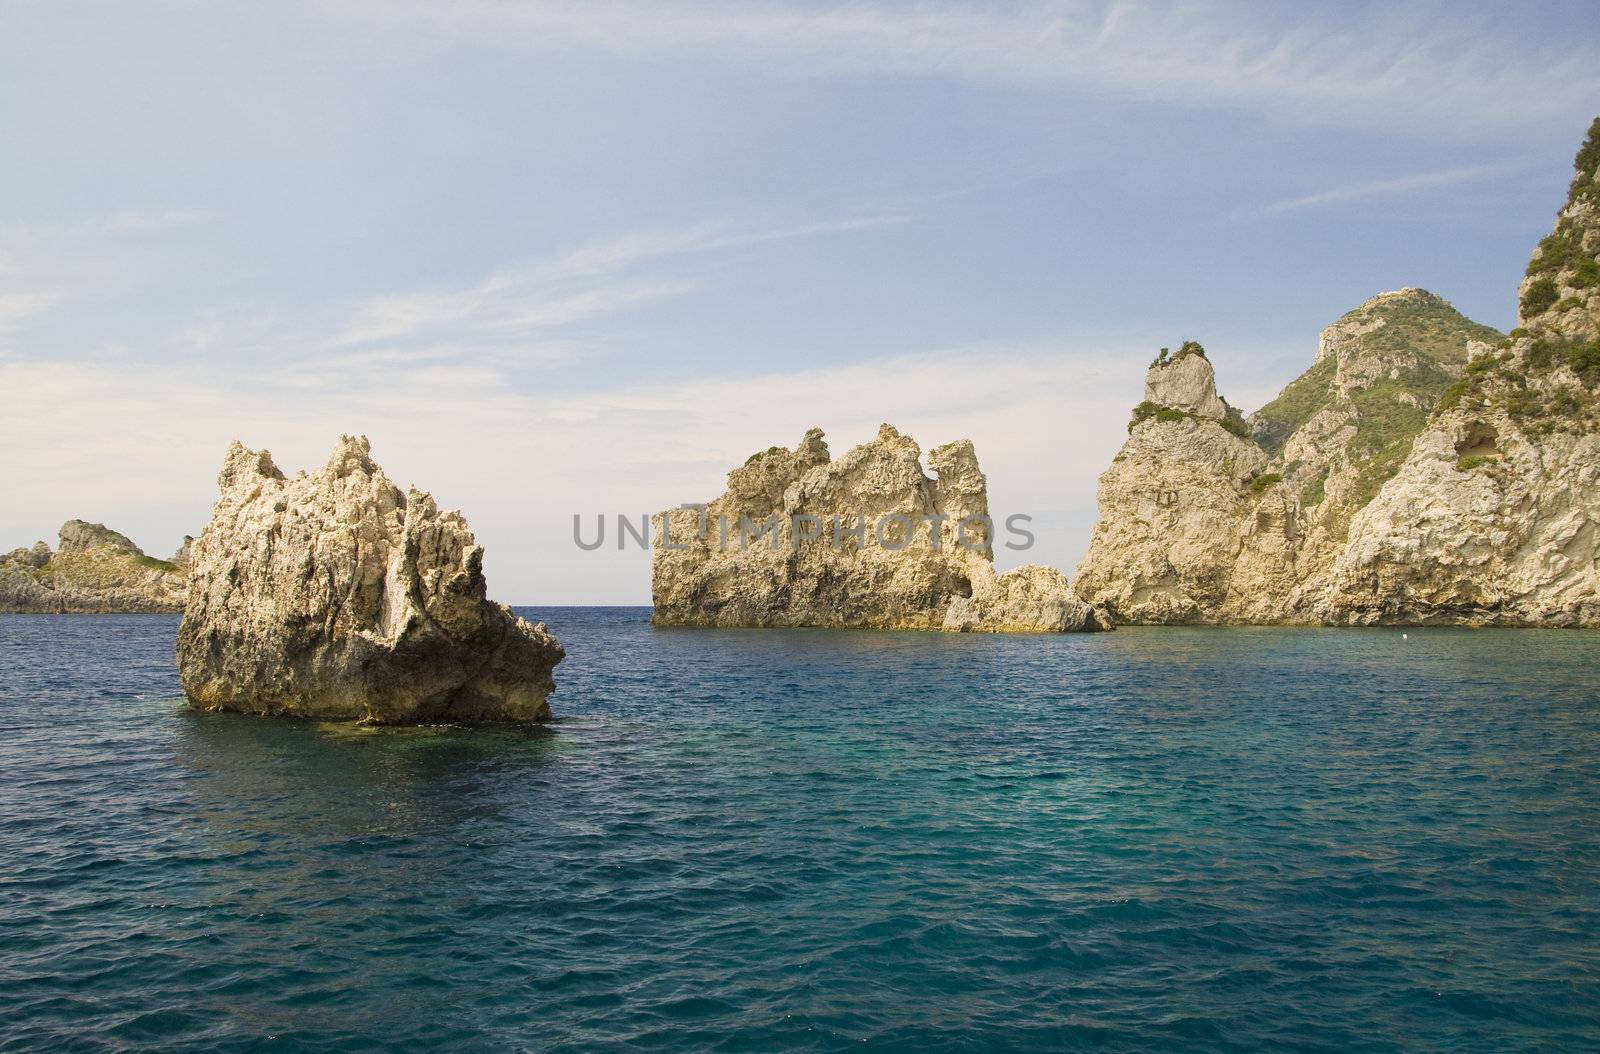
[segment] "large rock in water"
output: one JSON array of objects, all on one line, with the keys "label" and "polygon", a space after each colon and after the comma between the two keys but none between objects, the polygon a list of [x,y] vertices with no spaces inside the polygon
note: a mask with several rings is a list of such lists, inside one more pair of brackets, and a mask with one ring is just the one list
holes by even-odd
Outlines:
[{"label": "large rock in water", "polygon": [[928,452],[933,478],[923,472],[919,445],[885,423],[873,439],[833,461],[820,429],[811,429],[794,450],[772,447],[729,473],[727,492],[703,508],[671,510],[655,518],[653,565],[654,623],[671,626],[805,626],[998,632],[1061,632],[1110,628],[1103,615],[1078,599],[1060,573],[1031,565],[997,576],[993,562],[993,525],[988,518],[986,483],[970,440],[955,441]]},{"label": "large rock in water", "polygon": [[345,436],[322,469],[287,480],[267,453],[232,444],[219,477],[221,493],[209,524],[190,549],[190,592],[178,638],[178,664],[184,691],[200,708],[383,724],[548,719],[554,670],[565,652],[543,625],[532,625],[487,599],[482,552],[459,512],[440,512],[431,496],[413,489],[403,494],[370,458],[367,439]]}]

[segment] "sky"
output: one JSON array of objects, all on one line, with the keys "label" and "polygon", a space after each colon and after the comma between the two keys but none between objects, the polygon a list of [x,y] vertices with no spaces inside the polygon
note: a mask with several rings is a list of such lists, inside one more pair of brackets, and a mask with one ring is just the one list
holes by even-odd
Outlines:
[{"label": "sky", "polygon": [[1029,514],[1038,543],[998,562],[1076,566],[1095,520],[1095,482],[1119,447],[1148,362],[1159,347],[1202,340],[1230,402],[1254,410],[1312,362],[1320,329],[1377,292],[1422,285],[1474,319],[1506,330],[1529,251],[1553,223],[1582,133],[1600,108],[1600,23],[1589,4],[898,3],[490,2],[0,0],[0,551],[48,539],[68,517],[105,522],[160,556],[205,525],[228,441],[269,449],[286,472],[321,465],[341,433],[365,434],[389,476],[464,511],[485,549],[491,597],[526,605],[649,603],[648,553],[578,547],[572,517],[638,515],[721,493],[728,468],[821,426],[836,457],[889,421],[928,449],[960,436],[975,441],[996,515]]}]

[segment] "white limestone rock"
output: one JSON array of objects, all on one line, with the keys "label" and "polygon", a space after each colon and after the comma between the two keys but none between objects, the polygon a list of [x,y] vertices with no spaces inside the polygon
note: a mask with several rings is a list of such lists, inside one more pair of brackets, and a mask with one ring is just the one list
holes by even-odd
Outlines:
[{"label": "white limestone rock", "polygon": [[[970,441],[961,440],[930,450],[926,475],[917,443],[885,423],[873,439],[833,461],[820,429],[811,429],[794,450],[773,447],[729,473],[727,491],[703,509],[672,509],[655,517],[653,535],[653,621],[664,626],[806,626],[1040,632],[1101,628],[1101,620],[1073,594],[1063,577],[996,577],[985,480]],[[757,538],[757,528],[771,523],[772,532]]]},{"label": "white limestone rock", "polygon": [[[1226,413],[1198,414],[1191,409],[1217,399],[1211,363],[1201,354],[1185,354],[1174,362],[1158,362],[1150,367],[1145,393],[1177,398],[1181,406],[1155,405],[1150,398],[1136,413],[1129,438],[1098,483],[1100,518],[1075,577],[1079,597],[1105,609],[1116,623],[1177,623],[1216,621],[1230,591],[1234,566],[1259,499],[1251,487],[1267,466],[1268,456],[1254,443],[1231,432],[1221,423]],[[1184,385],[1175,389],[1165,379],[1176,369],[1184,369]]]},{"label": "white limestone rock", "polygon": [[1190,342],[1183,345],[1175,356],[1168,358],[1164,348],[1162,356],[1148,371],[1143,396],[1147,403],[1180,411],[1215,421],[1222,421],[1226,415],[1227,407],[1217,394],[1212,366],[1198,344]]},{"label": "white limestone rock", "polygon": [[286,479],[267,453],[232,444],[219,477],[221,493],[210,522],[191,548],[190,595],[177,641],[181,681],[191,703],[199,708],[381,724],[478,721],[538,721],[548,719],[554,670],[565,652],[543,625],[532,625],[487,599],[481,550],[459,512],[440,512],[431,496],[415,489],[402,493],[371,459],[367,439],[344,436],[323,468]]}]

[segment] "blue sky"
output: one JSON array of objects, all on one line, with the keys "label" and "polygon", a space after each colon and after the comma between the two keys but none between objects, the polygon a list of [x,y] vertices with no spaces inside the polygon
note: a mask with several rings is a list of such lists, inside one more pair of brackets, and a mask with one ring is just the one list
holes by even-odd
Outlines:
[{"label": "blue sky", "polygon": [[1600,107],[1600,22],[1587,4],[1250,5],[1213,3],[819,4],[580,3],[0,3],[0,515],[0,549],[33,542],[73,516],[106,521],[163,555],[205,522],[227,440],[269,447],[287,469],[320,464],[339,432],[364,432],[390,474],[464,510],[487,548],[492,594],[514,603],[648,602],[646,554],[579,551],[571,542],[572,514],[635,513],[716,495],[730,465],[819,424],[838,455],[888,419],[929,447],[964,434],[976,442],[996,511],[1033,514],[1040,544],[1018,558],[1074,567],[1094,519],[1094,480],[1116,450],[1152,351],[1192,337],[1207,344],[1229,400],[1253,409],[1312,361],[1319,329],[1376,292],[1417,284],[1447,297],[1472,318],[1506,329],[1527,253],[1552,223],[1581,134]]}]

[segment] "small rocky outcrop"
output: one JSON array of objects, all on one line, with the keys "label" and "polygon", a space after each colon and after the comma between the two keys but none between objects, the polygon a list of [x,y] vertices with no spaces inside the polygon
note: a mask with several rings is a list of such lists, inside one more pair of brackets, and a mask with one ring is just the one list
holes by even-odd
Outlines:
[{"label": "small rocky outcrop", "polygon": [[231,445],[219,477],[220,495],[209,524],[190,548],[190,593],[178,637],[178,666],[190,702],[199,708],[382,724],[471,721],[535,721],[548,719],[554,670],[565,654],[550,632],[487,600],[482,551],[459,512],[441,512],[426,492],[399,490],[370,458],[367,439],[345,436],[321,469],[286,479],[267,452]]},{"label": "small rocky outcrop", "polygon": [[1185,342],[1175,356],[1169,356],[1169,350],[1164,347],[1147,375],[1144,390],[1144,405],[1178,411],[1198,417],[1219,422],[1225,419],[1228,407],[1216,392],[1214,372],[1202,346],[1196,342]]},{"label": "small rocky outcrop", "polygon": [[103,525],[72,519],[61,527],[55,552],[44,541],[0,555],[0,612],[53,614],[174,613],[183,610],[188,582],[181,566],[147,556],[131,539]]},{"label": "small rocky outcrop", "polygon": [[59,551],[63,553],[101,549],[106,549],[143,555],[143,551],[125,536],[101,524],[74,519],[63,524],[58,535]]},{"label": "small rocky outcrop", "polygon": [[885,423],[875,438],[833,461],[820,429],[811,429],[794,450],[772,447],[729,473],[727,492],[704,506],[670,510],[655,517],[653,527],[653,622],[666,626],[804,626],[1002,632],[1058,632],[1109,627],[1107,622],[1074,594],[1061,574],[1032,566],[997,576],[993,562],[994,525],[989,517],[985,479],[970,441],[961,440],[930,450],[925,474],[916,442]]},{"label": "small rocky outcrop", "polygon": [[997,576],[991,586],[968,597],[952,597],[941,628],[955,632],[1033,633],[1042,632],[1074,632],[1112,629],[1113,624],[1105,611],[1082,602],[1074,593],[1065,575],[1053,568],[1030,563]]}]

